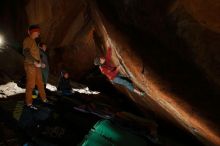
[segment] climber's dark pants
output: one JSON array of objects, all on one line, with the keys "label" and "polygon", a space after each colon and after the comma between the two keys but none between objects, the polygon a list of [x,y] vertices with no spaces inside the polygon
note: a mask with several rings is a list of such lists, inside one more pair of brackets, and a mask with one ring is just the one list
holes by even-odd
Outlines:
[{"label": "climber's dark pants", "polygon": [[119,74],[111,81],[114,83],[119,84],[123,86],[124,86],[131,91],[134,91],[134,87],[131,81],[127,78],[120,74]]}]

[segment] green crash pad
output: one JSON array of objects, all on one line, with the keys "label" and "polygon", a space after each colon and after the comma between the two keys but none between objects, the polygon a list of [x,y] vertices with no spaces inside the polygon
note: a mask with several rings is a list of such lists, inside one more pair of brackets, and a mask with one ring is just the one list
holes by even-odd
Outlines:
[{"label": "green crash pad", "polygon": [[86,135],[80,146],[145,146],[149,145],[145,139],[131,133],[115,125],[108,120],[100,120],[102,121],[98,121],[90,131],[88,135]]}]

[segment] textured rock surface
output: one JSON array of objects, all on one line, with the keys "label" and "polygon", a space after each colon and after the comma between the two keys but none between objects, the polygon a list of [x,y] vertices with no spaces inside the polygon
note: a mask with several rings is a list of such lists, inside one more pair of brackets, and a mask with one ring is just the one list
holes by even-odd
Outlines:
[{"label": "textured rock surface", "polygon": [[94,46],[93,37],[93,27],[92,22],[87,13],[87,4],[83,1],[79,1],[75,0],[71,1],[66,0],[58,1],[49,0],[51,1],[37,0],[32,0],[34,1],[29,1],[26,7],[28,18],[30,24],[37,23],[41,25],[42,31],[42,41],[44,41],[48,44],[49,48],[50,60],[51,68],[53,73],[58,74],[62,69],[66,69],[71,72],[71,77],[76,80],[81,78],[92,66],[93,58],[95,57],[96,49]]},{"label": "textured rock surface", "polygon": [[[162,115],[177,122],[186,128],[208,145],[220,145],[218,122],[219,123],[218,115],[220,115],[218,108],[219,87],[218,85],[218,61],[214,59],[212,55],[218,56],[218,45],[212,45],[218,43],[219,34],[211,31],[196,21],[194,17],[190,16],[182,5],[175,3],[175,9],[172,3],[165,3],[161,6],[162,1],[125,1],[121,2],[111,1],[106,2],[98,1],[99,7],[102,13],[94,8],[94,16],[102,34],[106,46],[112,46],[118,54],[116,53],[114,60],[117,65],[120,61],[121,56],[125,67],[131,75],[134,82],[150,96],[145,98],[135,97],[131,97],[134,101],[143,107],[150,106],[153,110]],[[209,38],[204,37],[206,34],[210,34]],[[212,43],[208,42],[212,39]],[[211,44],[213,47],[209,49]]]},{"label": "textured rock surface", "polygon": [[[220,129],[219,125],[220,121],[219,117],[220,113],[219,107],[220,83],[220,71],[219,67],[220,61],[219,43],[220,37],[219,1],[215,0],[210,1],[200,0],[170,0],[166,1],[162,0],[104,0],[96,0],[97,6],[94,0],[81,1],[77,0],[31,0],[23,1],[21,0],[11,7],[9,2],[5,3],[5,6],[10,7],[10,10],[3,9],[1,14],[5,21],[0,25],[13,38],[21,43],[24,36],[25,28],[28,23],[39,23],[42,29],[41,39],[47,43],[49,48],[51,72],[57,75],[62,68],[69,70],[73,79],[78,80],[82,79],[93,67],[93,58],[105,50],[102,49],[110,46],[114,49],[113,54],[113,60],[116,65],[121,64],[122,68],[121,72],[126,75],[130,76],[136,86],[140,88],[146,92],[148,96],[144,97],[139,97],[120,87],[118,89],[126,94],[144,111],[151,109],[158,115],[184,127],[193,134],[208,145],[220,145],[219,133]],[[11,19],[16,14],[16,19]]]}]

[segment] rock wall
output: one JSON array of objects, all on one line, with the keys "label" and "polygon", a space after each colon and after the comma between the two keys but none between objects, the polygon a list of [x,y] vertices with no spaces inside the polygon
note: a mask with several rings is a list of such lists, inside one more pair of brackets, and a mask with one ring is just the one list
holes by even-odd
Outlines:
[{"label": "rock wall", "polygon": [[35,23],[40,24],[42,29],[41,36],[41,40],[48,44],[51,69],[52,73],[57,75],[63,69],[68,70],[73,80],[78,80],[89,70],[93,67],[93,59],[96,55],[96,48],[94,47],[93,34],[93,23],[89,17],[88,12],[87,4],[83,1],[74,0],[70,2],[71,1],[66,0],[58,1],[51,0],[47,1],[43,0],[30,0],[26,6],[26,11],[28,16],[29,24],[33,24]]},{"label": "rock wall", "polygon": [[[13,38],[11,42],[21,43],[24,38],[28,24],[38,23],[42,27],[41,40],[47,43],[49,48],[49,58],[52,74],[58,75],[61,69],[68,69],[73,80],[81,80],[93,67],[93,58],[103,52],[109,46],[113,48],[113,62],[117,65],[121,65],[121,73],[128,76],[134,82],[135,86],[145,91],[146,97],[140,97],[116,85],[117,89],[127,95],[144,111],[151,110],[155,112],[157,116],[165,118],[186,129],[208,145],[220,145],[219,122],[220,124],[219,115],[220,75],[219,65],[220,61],[219,42],[220,37],[219,32],[219,1],[215,0],[210,1],[200,0],[196,0],[192,1],[188,0],[128,0],[81,0],[30,0],[12,1],[5,1],[0,10],[3,22],[0,25],[3,31],[7,33],[9,38]],[[8,55],[3,55],[2,60],[7,60]],[[19,66],[22,66],[21,58],[17,57],[19,60]],[[17,74],[13,72],[10,76]]]},{"label": "rock wall", "polygon": [[22,0],[14,0],[6,1],[8,0],[3,0],[1,1],[0,10],[0,16],[1,20],[0,27],[0,35],[3,39],[4,43],[0,46],[0,77],[0,84],[4,84],[10,81],[15,81],[20,79],[24,74],[23,62],[23,58],[21,54],[21,49],[20,45],[24,38],[26,34],[26,30],[27,20],[26,13],[23,7],[26,3]]},{"label": "rock wall", "polygon": [[[208,145],[219,145],[220,143],[218,122],[219,124],[218,115],[219,115],[218,108],[219,87],[218,82],[218,61],[214,59],[212,55],[218,56],[218,46],[214,44],[211,50],[209,49],[210,41],[215,44],[218,44],[218,33],[213,31],[206,26],[200,24],[190,14],[180,2],[174,1],[163,2],[161,1],[129,1],[97,1],[98,5],[92,4],[93,16],[96,22],[97,27],[96,29],[100,31],[104,41],[105,48],[111,46],[114,50],[113,59],[116,65],[120,64],[124,68],[121,72],[129,75],[135,84],[147,93],[148,97],[142,98],[132,94],[128,94],[137,104],[145,110],[148,106],[158,114],[166,118],[176,122],[181,125]],[[206,38],[205,34],[210,34],[210,38]],[[213,68],[212,72],[209,68]]]}]

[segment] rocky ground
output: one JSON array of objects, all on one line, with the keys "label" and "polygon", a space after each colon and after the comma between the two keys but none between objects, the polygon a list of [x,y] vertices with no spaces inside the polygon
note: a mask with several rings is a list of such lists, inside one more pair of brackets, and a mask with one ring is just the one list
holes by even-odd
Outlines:
[{"label": "rocky ground", "polygon": [[[106,105],[107,108],[111,107],[111,112],[113,108],[115,113],[123,111],[135,114],[140,117],[145,118],[135,106],[130,102],[125,99],[115,102],[118,99],[114,97],[108,97],[102,93],[98,94],[84,94],[87,93],[94,93],[87,88],[86,90],[78,89],[79,91],[84,93],[75,92],[75,94],[72,98],[67,97],[63,97],[56,103],[57,96],[55,91],[48,91],[48,97],[53,100],[55,104],[51,109],[53,109],[52,120],[44,120],[46,121],[43,125],[41,130],[45,133],[41,136],[42,139],[38,139],[39,142],[43,140],[49,142],[47,141],[60,145],[76,145],[80,143],[88,132],[97,121],[103,119],[98,116],[90,113],[86,113],[78,111],[72,108],[77,105],[89,104],[95,102],[99,102]],[[27,136],[26,132],[20,129],[18,122],[23,111],[23,103],[24,93],[19,93],[20,91],[24,92],[24,89],[17,87],[15,83],[10,83],[1,86],[1,91],[5,91],[4,94],[8,93],[5,97],[0,99],[0,125],[1,129],[0,134],[0,145],[5,146],[16,146],[20,145],[26,141],[30,140],[30,136]],[[155,120],[158,125],[158,137],[161,144],[159,145],[170,146],[186,146],[190,145],[203,146],[196,139],[192,137],[185,131],[171,124],[160,119],[157,119],[152,115],[150,113],[147,119]],[[9,94],[8,89],[13,92]],[[149,143],[151,146],[156,144]],[[97,110],[103,110],[102,108]],[[28,130],[34,130],[33,128]]]}]

